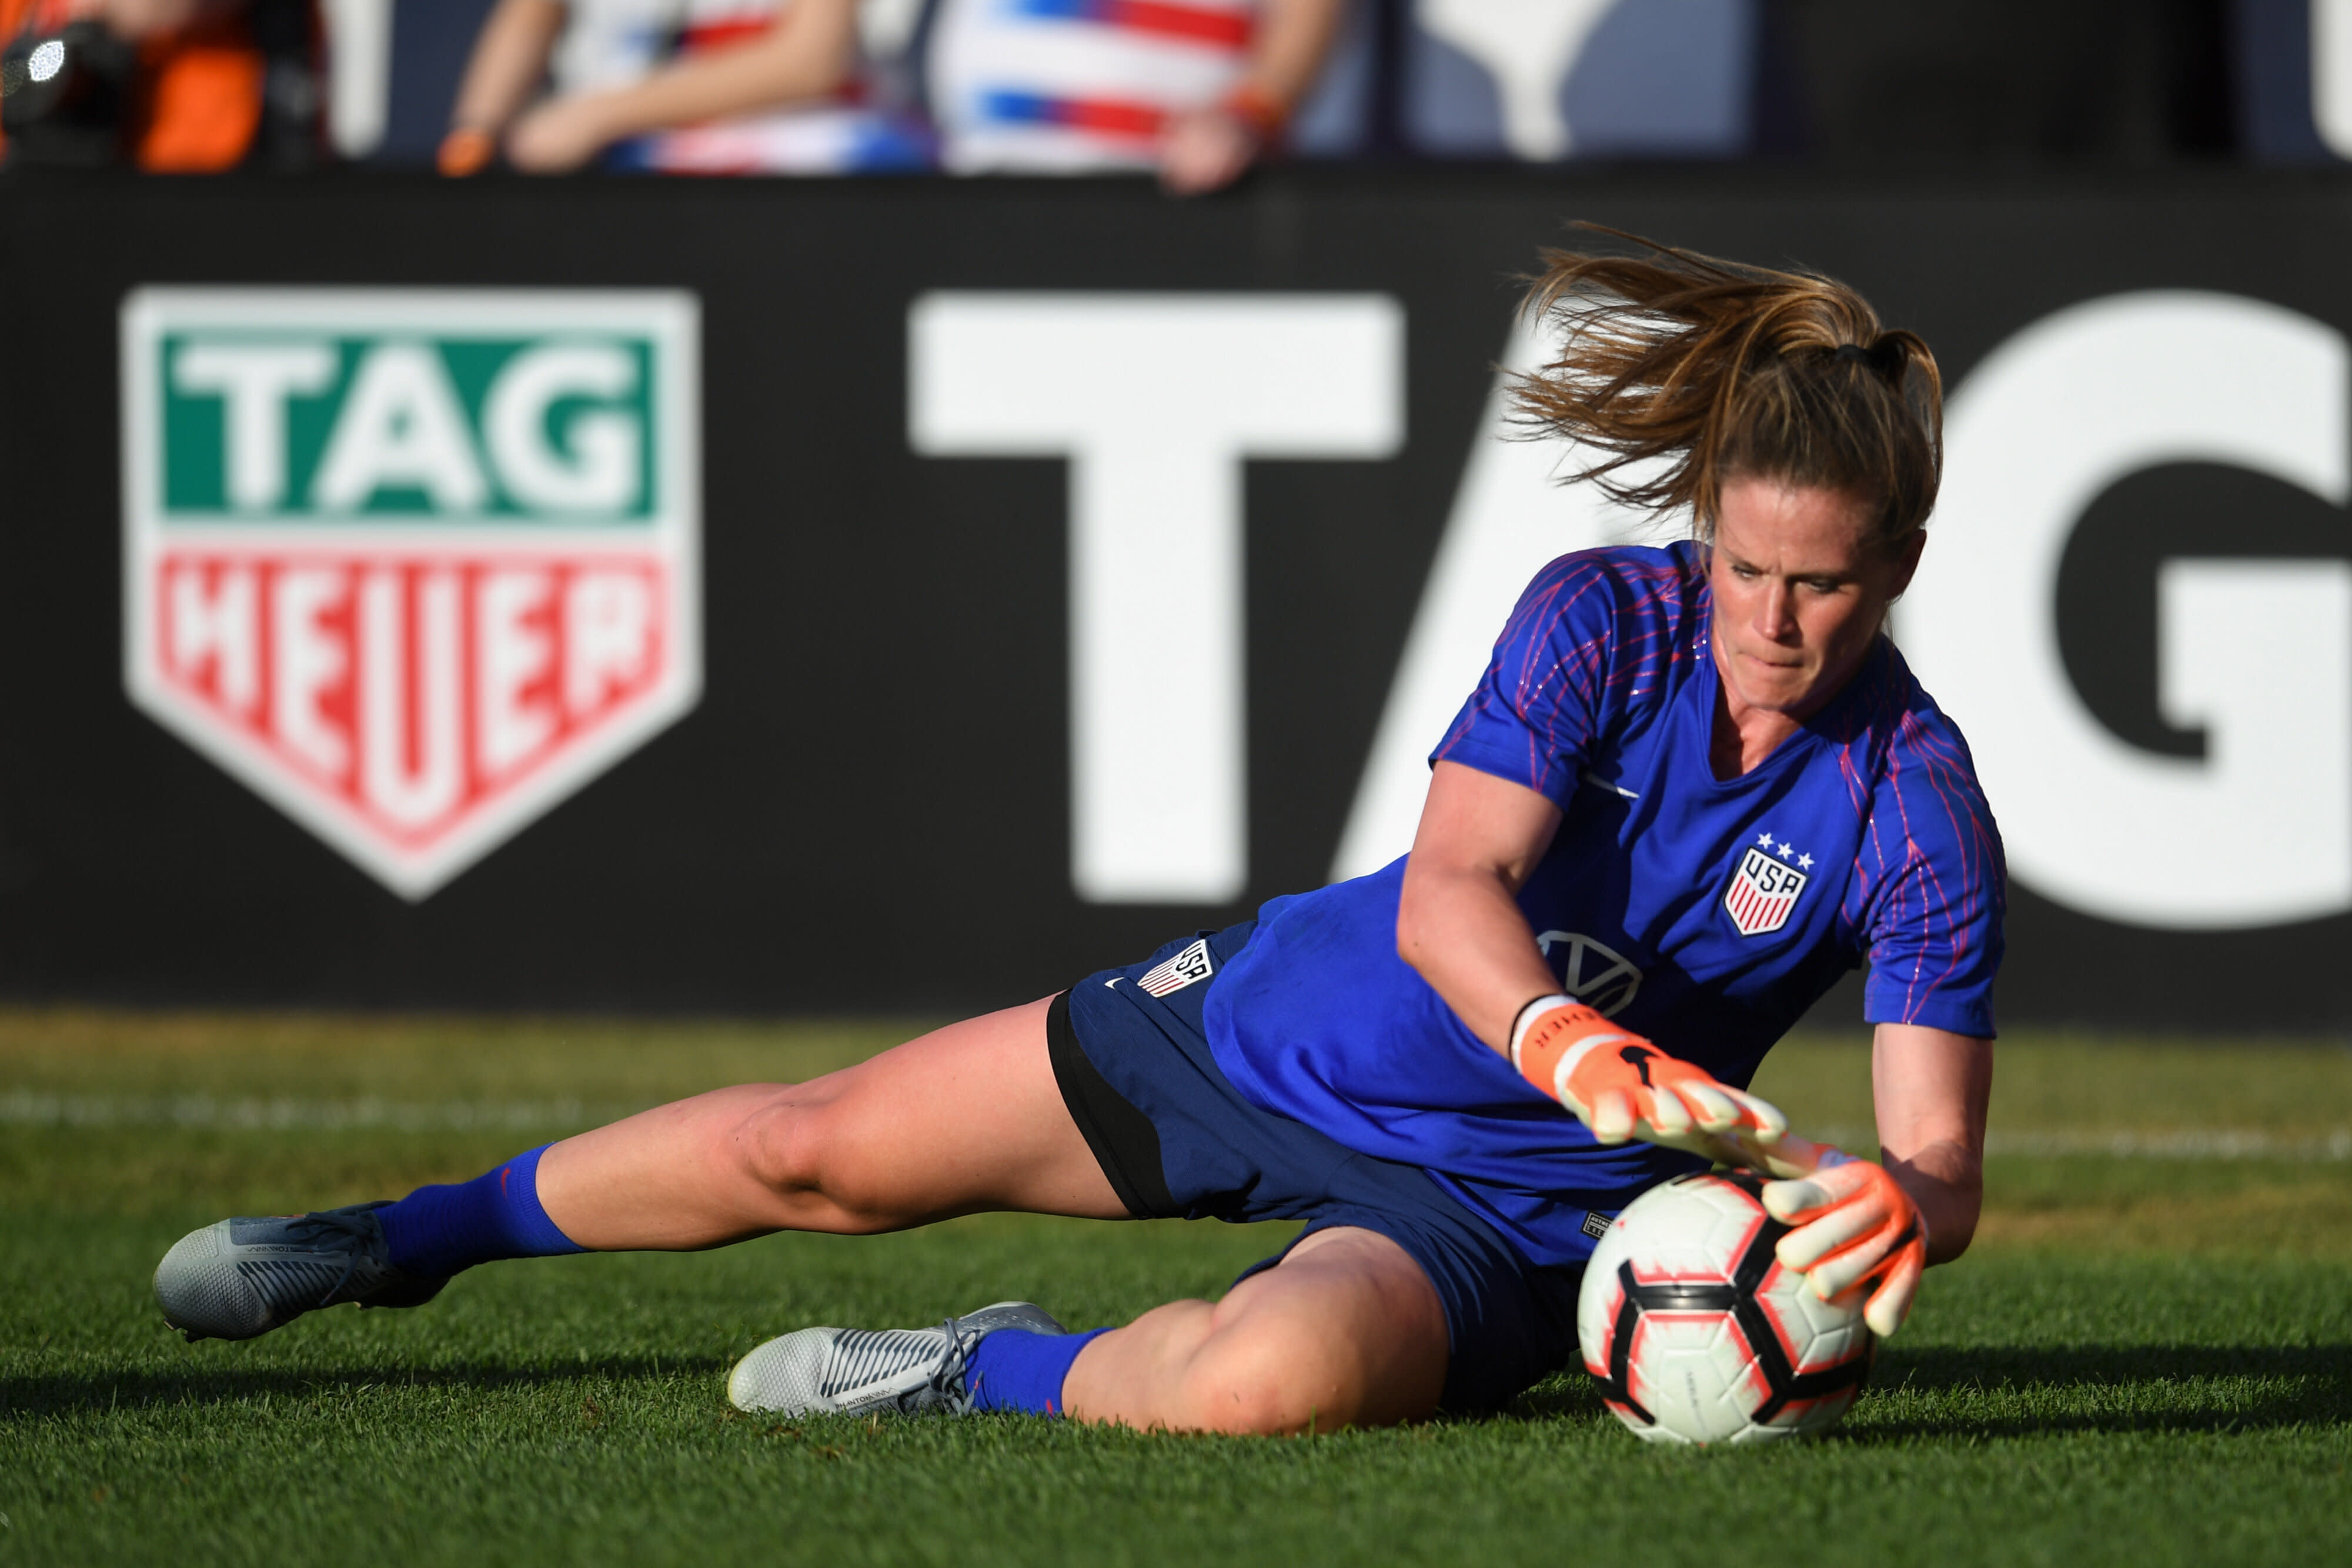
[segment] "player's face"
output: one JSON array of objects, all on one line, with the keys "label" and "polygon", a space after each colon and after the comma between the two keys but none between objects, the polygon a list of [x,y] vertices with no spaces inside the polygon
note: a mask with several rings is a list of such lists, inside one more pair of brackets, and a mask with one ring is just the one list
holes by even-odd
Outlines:
[{"label": "player's face", "polygon": [[1803,719],[1827,703],[1857,672],[1893,599],[1907,587],[1926,537],[1917,531],[1891,557],[1866,542],[1874,508],[1866,497],[1760,477],[1738,477],[1723,485],[1709,572],[1715,603],[1714,652],[1727,693],[1741,706]]}]

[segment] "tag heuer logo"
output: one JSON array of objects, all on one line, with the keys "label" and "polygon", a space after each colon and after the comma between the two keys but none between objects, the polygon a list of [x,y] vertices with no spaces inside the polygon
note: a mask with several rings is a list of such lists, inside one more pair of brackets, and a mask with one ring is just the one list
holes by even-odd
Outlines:
[{"label": "tag heuer logo", "polygon": [[1736,928],[1746,937],[1768,934],[1784,927],[1797,901],[1809,879],[1808,873],[1785,863],[1759,848],[1747,849],[1728,884],[1723,901]]},{"label": "tag heuer logo", "polygon": [[401,894],[422,899],[691,707],[699,693],[697,302],[682,293],[158,288],[135,291],[122,308],[127,687],[144,711]]}]

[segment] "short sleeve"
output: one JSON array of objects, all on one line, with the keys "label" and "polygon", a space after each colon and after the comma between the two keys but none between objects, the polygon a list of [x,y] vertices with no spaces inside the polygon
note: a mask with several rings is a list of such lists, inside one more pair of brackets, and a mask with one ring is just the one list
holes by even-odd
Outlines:
[{"label": "short sleeve", "polygon": [[1548,565],[1523,592],[1494,650],[1489,666],[1429,760],[1455,762],[1529,788],[1564,807],[1577,787],[1580,765],[1601,731],[1603,701],[1617,651],[1620,588],[1604,552],[1591,551],[1563,557]]},{"label": "short sleeve", "polygon": [[1870,1022],[1916,1025],[1979,1038],[1995,1036],[1992,988],[2003,954],[2005,869],[2000,838],[1962,741],[1941,717],[1909,715],[1878,787],[1862,857],[1869,894],[1863,926],[1871,970],[1865,988],[1865,1019]]}]

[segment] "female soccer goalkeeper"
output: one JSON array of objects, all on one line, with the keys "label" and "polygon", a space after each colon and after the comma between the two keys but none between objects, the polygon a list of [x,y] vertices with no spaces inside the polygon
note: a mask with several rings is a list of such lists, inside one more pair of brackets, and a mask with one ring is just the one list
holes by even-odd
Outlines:
[{"label": "female soccer goalkeeper", "polygon": [[[1661,513],[1688,511],[1693,539],[1566,555],[1538,574],[1503,630],[1489,669],[1434,750],[1431,789],[1411,854],[1372,876],[1266,904],[1255,921],[1187,939],[1032,1004],[953,1025],[812,1083],[723,1088],[529,1152],[469,1183],[294,1218],[223,1220],[174,1246],[154,1281],[165,1315],[192,1337],[250,1338],[331,1303],[415,1305],[475,1263],[583,1250],[708,1249],[782,1229],[869,1234],[979,1211],[1305,1220],[1301,1238],[1215,1301],[1173,1301],[1121,1326],[1075,1334],[1028,1303],[1001,1303],[929,1329],[787,1333],[736,1365],[730,1396],[751,1409],[1031,1410],[1138,1427],[1272,1433],[1496,1407],[1572,1357],[1579,1269],[1612,1215],[1652,1184],[1718,1157],[1767,1169],[1766,1203],[1792,1226],[1779,1252],[1825,1296],[1858,1289],[1880,1333],[1903,1321],[1925,1264],[1958,1256],[1975,1227],[2004,888],[2000,844],[1964,745],[1881,630],[1918,563],[1940,474],[1940,380],[1928,349],[1841,284],[1651,246],[1633,258],[1554,253],[1529,302],[1560,329],[1559,357],[1517,389],[1526,419],[1580,444],[1585,479]],[[1881,1161],[1870,1164],[1785,1134],[1779,1113],[1741,1091],[1769,1047],[1844,971],[1866,961]]]}]

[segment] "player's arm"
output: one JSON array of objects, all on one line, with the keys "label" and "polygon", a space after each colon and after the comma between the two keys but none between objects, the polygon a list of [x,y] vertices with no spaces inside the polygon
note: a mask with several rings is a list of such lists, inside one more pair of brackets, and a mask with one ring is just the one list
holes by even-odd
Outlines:
[{"label": "player's arm", "polygon": [[1560,993],[1516,898],[1545,852],[1561,820],[1559,807],[1536,790],[1466,766],[1438,761],[1403,882],[1398,921],[1398,950],[1480,1040],[1585,1122],[1601,1142],[1654,1141],[1740,1164],[1758,1164],[1757,1148],[1780,1137],[1786,1122],[1773,1107],[1725,1085]]},{"label": "player's arm", "polygon": [[1883,1164],[1920,1209],[1927,1228],[1927,1262],[1948,1262],[1967,1249],[1981,1209],[1983,1150],[1993,1062],[1993,1041],[1918,1026],[1880,1024],[1875,1030],[1873,1063],[1874,1089]]},{"label": "player's arm", "polygon": [[1216,104],[1176,117],[1168,128],[1160,155],[1162,181],[1170,191],[1186,195],[1217,189],[1234,181],[1278,135],[1318,78],[1342,16],[1345,0],[1266,0],[1259,14],[1249,58],[1239,82]]},{"label": "player's arm", "polygon": [[487,166],[496,152],[499,139],[537,91],[552,48],[567,20],[564,0],[500,0],[486,21],[477,40],[453,108],[450,127],[439,152],[441,172],[453,175],[469,175]]},{"label": "player's arm", "polygon": [[1790,1138],[1777,1153],[1788,1163],[1779,1173],[1796,1177],[1769,1184],[1763,1193],[1768,1210],[1794,1227],[1775,1249],[1784,1264],[1802,1270],[1824,1300],[1859,1286],[1868,1292],[1866,1314],[1874,1332],[1890,1335],[1906,1317],[1925,1266],[1959,1257],[1970,1241],[1980,1212],[1984,1136],[1992,1069],[1992,1041],[1920,1026],[1881,1023],[1876,1029],[1872,1065],[1882,1160],[1874,1165]]},{"label": "player's arm", "polygon": [[853,67],[856,43],[856,0],[794,0],[768,28],[754,37],[676,61],[627,86],[578,94],[538,107],[516,123],[508,139],[508,156],[520,169],[552,172],[577,167],[614,141],[646,132],[688,125],[825,95],[838,87]]},{"label": "player's arm", "polygon": [[1515,899],[1548,849],[1562,817],[1559,807],[1536,790],[1454,762],[1441,760],[1433,768],[1431,786],[1403,879],[1398,925],[1399,951],[1484,1044],[1507,1054],[1517,1013],[1524,1003],[1559,989]]}]

